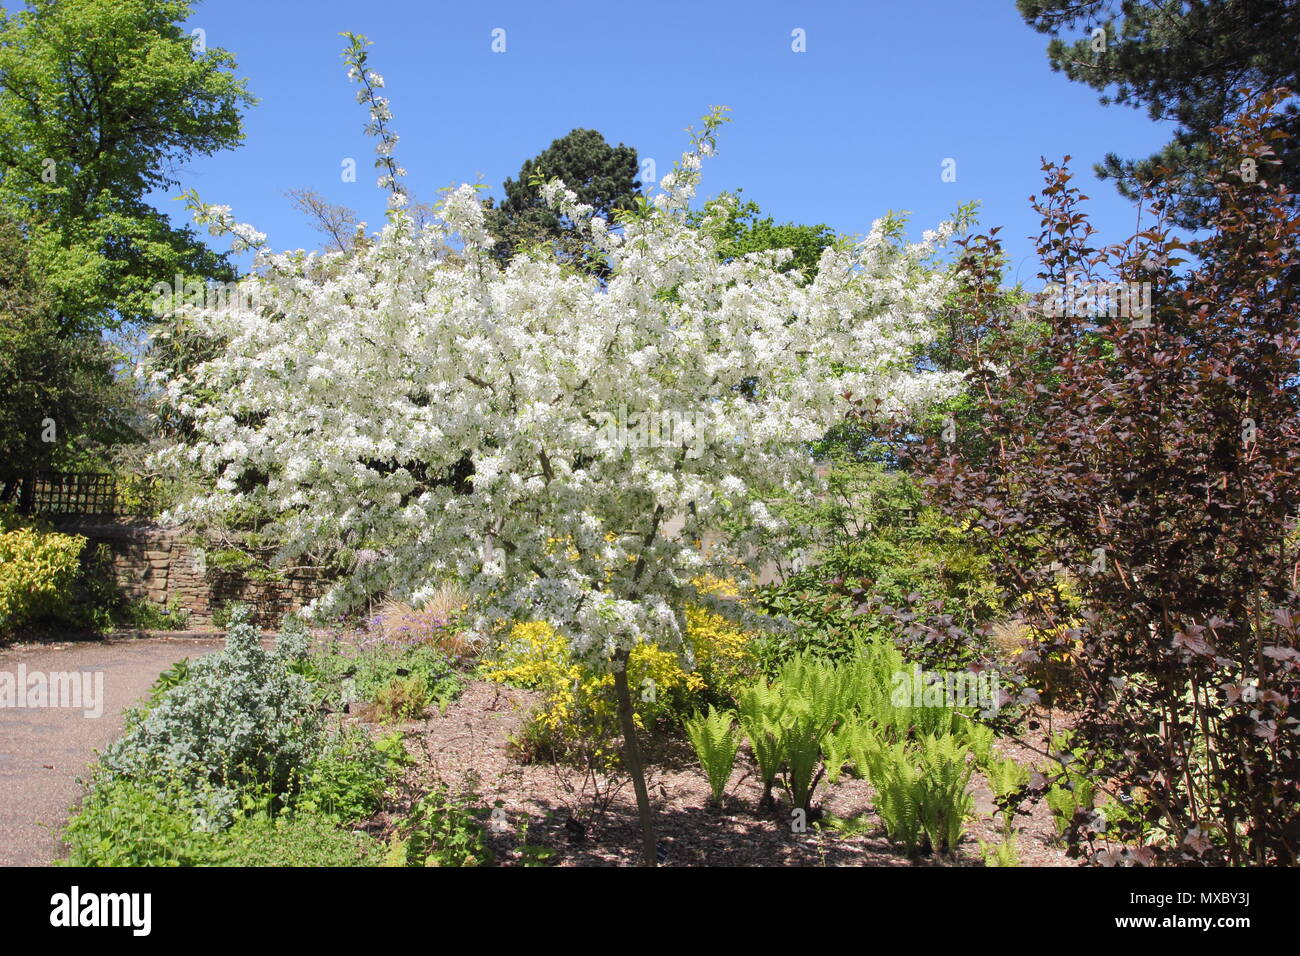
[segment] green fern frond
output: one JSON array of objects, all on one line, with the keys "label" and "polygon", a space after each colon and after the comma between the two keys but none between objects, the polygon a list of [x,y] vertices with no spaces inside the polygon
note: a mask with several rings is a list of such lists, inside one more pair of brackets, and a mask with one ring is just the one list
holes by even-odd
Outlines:
[{"label": "green fern frond", "polygon": [[710,784],[712,803],[719,804],[731,775],[739,745],[731,711],[718,711],[711,704],[707,714],[697,714],[685,721],[685,729]]}]

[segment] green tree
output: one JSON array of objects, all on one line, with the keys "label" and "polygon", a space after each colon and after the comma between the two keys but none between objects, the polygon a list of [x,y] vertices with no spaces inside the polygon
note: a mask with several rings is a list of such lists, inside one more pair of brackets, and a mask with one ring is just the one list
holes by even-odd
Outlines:
[{"label": "green tree", "polygon": [[[1300,91],[1300,4],[1286,0],[1017,0],[1018,9],[1028,24],[1041,33],[1053,35],[1046,51],[1053,68],[1104,93],[1100,101],[1144,108],[1153,119],[1178,123],[1173,139],[1156,155],[1135,161],[1108,154],[1096,168],[1099,177],[1114,180],[1121,194],[1133,200],[1161,165],[1179,173],[1173,211],[1175,222],[1191,229],[1205,224],[1213,205],[1208,149],[1214,127],[1225,125],[1241,112],[1246,91],[1257,92],[1282,87]],[[1284,162],[1276,174],[1295,195],[1300,189],[1300,112],[1294,100],[1283,110]]]},{"label": "green tree", "polygon": [[77,464],[78,457],[96,452],[95,444],[128,438],[132,433],[134,404],[128,385],[113,374],[116,356],[111,348],[96,332],[69,333],[60,326],[49,296],[32,275],[28,260],[26,240],[18,223],[0,215],[0,502],[13,499],[19,478],[32,472]]},{"label": "green tree", "polygon": [[621,143],[616,147],[608,144],[601,133],[595,130],[575,129],[563,137],[555,140],[543,152],[523,163],[517,180],[507,179],[504,184],[505,199],[488,211],[488,226],[497,242],[494,252],[503,263],[524,249],[540,243],[554,243],[561,253],[583,267],[600,275],[607,271],[605,264],[595,260],[571,223],[548,207],[541,197],[538,186],[542,180],[557,177],[576,193],[580,202],[591,205],[596,214],[612,222],[616,213],[635,209],[641,186],[637,178],[638,162],[636,150]]},{"label": "green tree", "polygon": [[[836,241],[837,235],[832,228],[824,224],[802,225],[789,222],[779,224],[771,217],[763,217],[759,205],[751,200],[742,200],[741,189],[731,196],[735,200],[732,210],[722,223],[716,234],[719,241],[719,255],[725,262],[752,252],[780,249],[791,249],[795,255],[782,267],[785,272],[797,270],[808,280],[814,278],[821,253]],[[704,221],[704,213],[694,213],[691,219],[698,225]]]},{"label": "green tree", "polygon": [[229,52],[205,45],[180,25],[192,12],[188,0],[30,0],[28,9],[11,14],[0,11],[0,202],[26,224],[32,271],[42,279],[62,328],[72,331],[109,328],[150,318],[155,283],[176,277],[227,280],[234,277],[228,261],[205,246],[191,227],[177,229],[147,201],[148,194],[177,184],[174,171],[192,157],[232,148],[243,140],[241,109],[253,102]]}]

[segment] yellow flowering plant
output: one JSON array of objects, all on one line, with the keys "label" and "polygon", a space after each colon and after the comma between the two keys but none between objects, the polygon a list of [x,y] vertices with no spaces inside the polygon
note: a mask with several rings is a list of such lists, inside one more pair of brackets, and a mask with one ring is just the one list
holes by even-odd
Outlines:
[{"label": "yellow flowering plant", "polygon": [[21,626],[41,616],[67,610],[71,597],[71,592],[79,570],[79,556],[86,543],[85,537],[12,525],[0,534],[0,636],[6,636]]},{"label": "yellow flowering plant", "polygon": [[[613,689],[614,675],[590,668],[572,654],[568,641],[546,622],[536,621],[513,624],[498,654],[483,666],[480,673],[487,680],[542,692],[543,698],[526,731],[538,750],[550,750],[557,757],[565,741],[606,730],[611,737],[618,734]],[[687,639],[695,666],[686,665],[677,653],[646,641],[633,646],[629,658],[629,685],[632,691],[636,725],[643,730],[668,722],[679,723],[686,715],[710,702],[728,701],[741,684],[753,673],[753,660],[747,647],[751,635],[719,613],[695,606],[686,607]],[[734,596],[724,581],[704,588],[721,596]]]}]

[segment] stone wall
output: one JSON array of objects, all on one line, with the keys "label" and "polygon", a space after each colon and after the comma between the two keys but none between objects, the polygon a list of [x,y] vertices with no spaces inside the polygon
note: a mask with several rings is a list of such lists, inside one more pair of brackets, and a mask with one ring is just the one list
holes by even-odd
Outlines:
[{"label": "stone wall", "polygon": [[187,626],[193,630],[213,627],[213,612],[231,602],[243,602],[253,606],[258,624],[273,627],[284,613],[298,609],[323,591],[327,583],[319,572],[293,571],[282,581],[256,581],[240,573],[206,566],[199,552],[186,540],[192,536],[181,530],[138,520],[81,518],[57,521],[57,529],[63,533],[84,535],[89,541],[82,558],[90,558],[99,544],[107,545],[111,556],[111,567],[118,586],[129,598],[146,600],[163,608],[173,602],[189,611]]}]

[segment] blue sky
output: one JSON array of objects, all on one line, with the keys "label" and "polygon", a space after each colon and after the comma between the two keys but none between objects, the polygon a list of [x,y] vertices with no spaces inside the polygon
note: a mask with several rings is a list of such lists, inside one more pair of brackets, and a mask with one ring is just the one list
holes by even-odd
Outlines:
[{"label": "blue sky", "polygon": [[[502,179],[516,174],[522,162],[574,127],[594,128],[654,159],[662,176],[687,142],[684,130],[715,104],[732,107],[717,156],[704,166],[704,193],[740,188],[777,220],[827,224],[844,233],[862,233],[888,209],[911,211],[915,237],[970,199],[982,200],[982,223],[1001,226],[1011,257],[1011,278],[1034,279],[1030,237],[1038,228],[1026,198],[1041,185],[1040,158],[1069,155],[1104,241],[1127,237],[1136,221],[1133,207],[1092,176],[1091,165],[1110,149],[1124,156],[1146,155],[1168,139],[1170,130],[1129,107],[1101,107],[1094,91],[1050,71],[1045,55],[1046,38],[1026,27],[1011,0],[870,0],[802,3],[749,0],[639,3],[579,0],[439,4],[422,0],[208,0],[197,5],[189,26],[204,29],[207,44],[231,50],[260,103],[247,113],[247,143],[236,151],[191,160],[179,173],[183,185],[265,231],[273,248],[317,248],[321,239],[282,194],[292,188],[310,188],[358,210],[372,226],[382,222],[383,194],[374,186],[373,143],[361,133],[366,116],[343,72],[341,30],[367,34],[373,68],[384,75],[400,139],[397,154],[417,198],[436,199],[439,187],[482,180],[499,197]],[[341,182],[341,162],[357,159],[357,182]],[[505,29],[506,53],[492,52],[492,30]],[[940,179],[945,158],[956,160],[956,182]],[[794,29],[806,31],[806,53],[791,50]],[[181,222],[184,208],[157,197]]]}]

